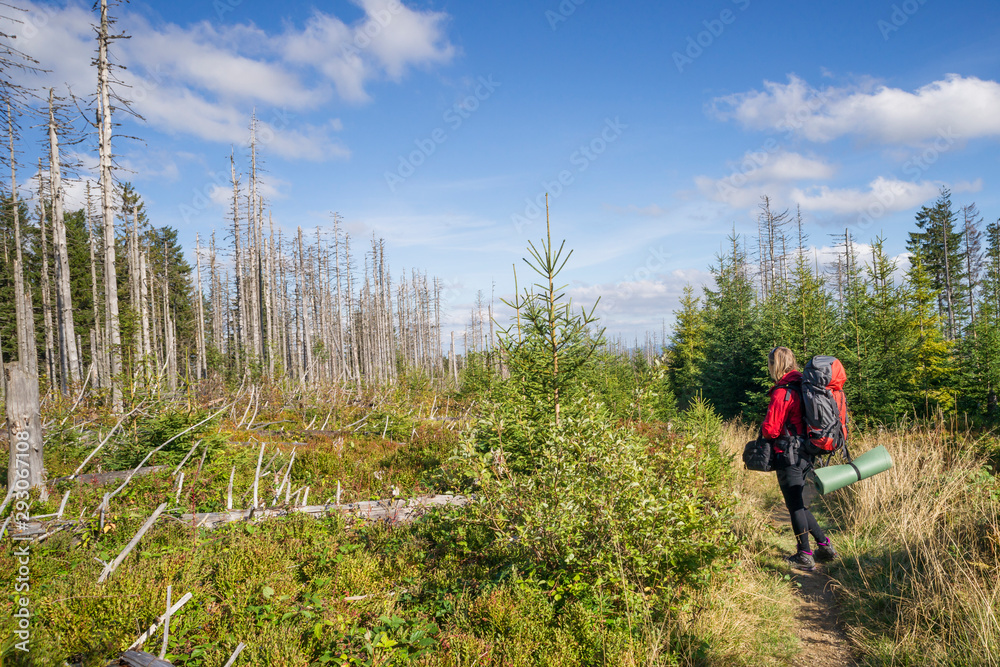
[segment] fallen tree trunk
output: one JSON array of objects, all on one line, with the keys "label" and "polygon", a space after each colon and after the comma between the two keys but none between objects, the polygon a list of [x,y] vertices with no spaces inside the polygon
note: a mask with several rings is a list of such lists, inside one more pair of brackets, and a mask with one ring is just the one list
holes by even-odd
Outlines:
[{"label": "fallen tree trunk", "polygon": [[[338,513],[364,519],[385,521],[394,524],[406,523],[414,520],[435,506],[462,506],[472,502],[472,497],[456,495],[431,495],[402,500],[389,500],[367,501],[340,505],[336,504],[274,507],[262,509],[236,510],[193,514],[167,515],[197,528],[213,529],[229,523],[241,521],[256,521],[268,518],[287,516],[297,513],[303,513],[318,518]],[[84,523],[80,521],[68,521],[64,519],[56,519],[50,522],[32,521],[11,526],[10,535],[21,540],[34,540],[43,539],[57,531],[48,529],[58,524],[58,531]]]},{"label": "fallen tree trunk", "polygon": [[414,520],[432,507],[450,505],[461,506],[471,502],[471,498],[463,496],[444,495],[422,496],[406,500],[389,500],[367,501],[342,505],[314,505],[294,507],[275,507],[263,509],[235,510],[220,512],[185,514],[180,516],[181,520],[196,527],[210,529],[233,522],[255,520],[289,515],[293,513],[305,513],[317,518],[339,512],[361,518],[387,521],[391,523],[404,523]]},{"label": "fallen tree trunk", "polygon": [[133,473],[132,469],[120,471],[113,471],[101,473],[91,473],[57,478],[51,481],[52,484],[75,479],[84,484],[103,484],[107,482],[123,480],[127,478],[131,473],[133,477],[143,476],[169,470],[170,466],[148,466],[141,468]]}]

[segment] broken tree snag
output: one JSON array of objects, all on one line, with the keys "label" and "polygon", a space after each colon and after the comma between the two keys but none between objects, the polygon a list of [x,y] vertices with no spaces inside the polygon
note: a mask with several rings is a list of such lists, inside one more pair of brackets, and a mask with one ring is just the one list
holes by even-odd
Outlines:
[{"label": "broken tree snag", "polygon": [[[101,584],[110,576],[124,560],[159,516],[167,508],[167,503],[161,503],[143,525],[125,548],[114,561],[106,565],[99,578],[97,583]],[[106,497],[105,503],[108,501]]]},{"label": "broken tree snag", "polygon": [[44,482],[43,455],[43,439],[40,419],[38,382],[37,375],[30,374],[20,362],[6,364],[4,370],[7,389],[6,398],[6,408],[8,437],[10,444],[10,452],[8,474],[8,488],[10,492],[26,492],[32,488],[41,488],[43,500],[48,498]]}]

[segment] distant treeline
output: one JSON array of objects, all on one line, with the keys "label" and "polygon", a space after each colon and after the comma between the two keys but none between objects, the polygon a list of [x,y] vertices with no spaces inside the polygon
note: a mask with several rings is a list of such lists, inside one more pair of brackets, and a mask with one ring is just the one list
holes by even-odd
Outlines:
[{"label": "distant treeline", "polygon": [[759,233],[754,240],[731,235],[728,247],[713,266],[714,284],[698,296],[692,287],[686,288],[667,349],[670,386],[682,407],[699,391],[725,416],[758,417],[765,404],[763,390],[771,384],[766,372],[766,354],[775,345],[791,347],[802,365],[814,354],[839,356],[848,372],[847,396],[856,422],[889,424],[904,417],[922,418],[939,414],[964,414],[978,423],[1000,420],[997,394],[1000,383],[1000,222],[985,224],[974,203],[956,208],[946,188],[934,203],[919,210],[907,242],[909,266],[905,268],[885,252],[883,238],[872,239],[870,248],[860,247],[849,229],[837,239],[837,260],[822,266],[807,245],[801,212],[775,211],[767,196],[760,202]]}]

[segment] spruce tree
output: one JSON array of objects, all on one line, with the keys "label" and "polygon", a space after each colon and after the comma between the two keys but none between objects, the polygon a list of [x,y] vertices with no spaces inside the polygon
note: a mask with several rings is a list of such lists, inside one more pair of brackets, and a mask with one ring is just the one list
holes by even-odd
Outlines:
[{"label": "spruce tree", "polygon": [[806,237],[803,231],[803,223],[800,211],[797,215],[798,235],[798,248],[790,282],[788,300],[785,310],[787,324],[784,337],[781,343],[794,351],[803,364],[810,358],[818,354],[834,354],[837,317],[830,295],[825,288],[825,283],[810,259],[805,248]]},{"label": "spruce tree", "polygon": [[866,350],[864,380],[864,389],[857,404],[852,407],[880,423],[890,422],[909,411],[911,405],[907,384],[913,372],[911,351],[914,342],[910,317],[906,311],[907,293],[905,287],[897,286],[894,277],[898,264],[885,253],[883,238],[878,238],[873,244],[872,261],[866,272],[870,287],[864,319]]},{"label": "spruce tree", "polygon": [[962,250],[963,244],[963,230],[956,230],[957,213],[952,209],[951,192],[943,187],[939,197],[932,207],[923,206],[915,217],[919,231],[910,233],[907,247],[912,254],[920,256],[921,263],[930,280],[930,286],[937,300],[938,310],[944,333],[949,340],[956,339],[968,314],[966,275]]},{"label": "spruce tree", "polygon": [[675,312],[675,323],[668,348],[668,374],[670,387],[680,407],[688,406],[701,387],[702,380],[701,373],[705,361],[706,327],[705,317],[700,306],[700,299],[694,295],[694,288],[689,284],[685,286],[681,302],[681,309]]},{"label": "spruce tree", "polygon": [[979,370],[979,382],[987,418],[994,422],[1000,419],[1000,405],[997,400],[1000,389],[1000,219],[986,227],[986,243],[980,305],[980,316],[977,321],[976,336],[976,358]]},{"label": "spruce tree", "polygon": [[921,255],[914,255],[907,277],[910,288],[908,310],[910,317],[911,335],[915,338],[909,382],[912,403],[918,414],[931,417],[938,409],[948,412],[954,404],[954,390],[951,382],[952,378],[951,356],[952,344],[944,335],[939,308],[939,294],[933,278],[925,268]]},{"label": "spruce tree", "polygon": [[702,370],[705,397],[725,419],[744,414],[752,418],[759,417],[764,408],[762,379],[766,371],[767,340],[762,333],[758,305],[753,284],[748,275],[746,259],[736,234],[730,236],[731,254],[721,255],[712,271],[715,278],[715,289],[705,288],[706,306],[705,310],[706,332],[705,358]]}]

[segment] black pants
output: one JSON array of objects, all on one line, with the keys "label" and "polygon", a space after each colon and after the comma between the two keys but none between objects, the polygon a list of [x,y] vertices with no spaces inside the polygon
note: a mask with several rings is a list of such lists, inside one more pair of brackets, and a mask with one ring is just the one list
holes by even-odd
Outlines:
[{"label": "black pants", "polygon": [[826,542],[826,536],[814,518],[804,497],[807,476],[813,467],[812,457],[802,456],[796,466],[787,466],[777,470],[778,483],[790,516],[791,522],[797,541],[797,547],[799,551],[810,552],[809,533],[819,542]]}]

